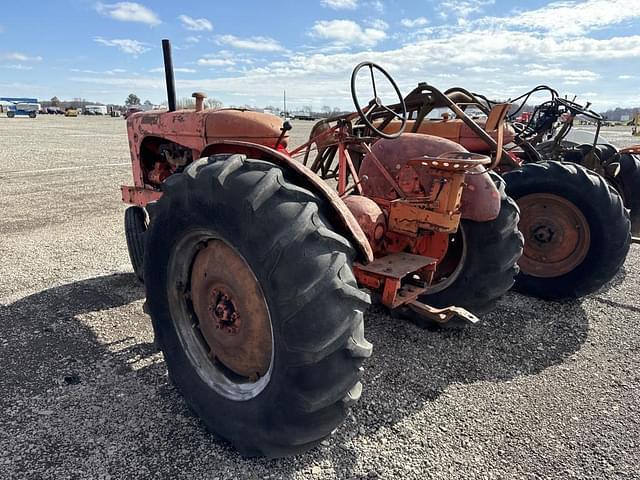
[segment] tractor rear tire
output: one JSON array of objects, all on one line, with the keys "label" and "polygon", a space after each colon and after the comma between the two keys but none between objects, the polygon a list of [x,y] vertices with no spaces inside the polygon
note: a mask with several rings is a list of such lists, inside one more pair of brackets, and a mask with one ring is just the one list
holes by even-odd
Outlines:
[{"label": "tractor rear tire", "polygon": [[630,210],[631,227],[633,236],[640,236],[640,158],[634,154],[621,154],[618,160],[620,167],[620,172],[612,181],[614,185],[622,195],[624,202],[626,208]]},{"label": "tractor rear tire", "polygon": [[581,297],[597,290],[612,279],[624,262],[630,245],[630,221],[620,196],[601,176],[579,165],[566,162],[547,161],[527,164],[504,175],[508,195],[515,199],[521,210],[520,227],[525,238],[525,247],[514,289],[520,292],[537,297],[556,300]]},{"label": "tractor rear tire", "polygon": [[[462,264],[452,283],[442,290],[435,293],[422,295],[418,300],[436,307],[446,307],[454,305],[465,308],[475,314],[484,314],[494,309],[499,298],[503,296],[514,284],[514,279],[518,272],[518,262],[523,250],[523,238],[517,227],[519,218],[519,211],[515,202],[505,194],[505,181],[498,175],[492,172],[491,176],[498,188],[501,198],[501,208],[497,218],[487,222],[477,222],[469,220],[461,220],[460,230],[465,252],[462,256]],[[422,326],[428,326],[436,324],[412,312],[406,315]]]},{"label": "tractor rear tire", "polygon": [[286,172],[269,162],[248,159],[243,155],[216,155],[193,162],[183,173],[174,174],[164,182],[162,198],[148,206],[152,219],[146,238],[145,267],[147,305],[158,343],[164,354],[169,374],[191,408],[216,435],[229,441],[245,456],[283,457],[306,451],[334,431],[345,420],[349,406],[361,397],[361,364],[371,353],[372,345],[364,339],[363,313],[370,303],[369,295],[359,290],[351,266],[357,252],[347,240],[332,229],[326,203],[315,194],[294,184]]},{"label": "tractor rear tire", "polygon": [[129,256],[135,275],[140,281],[144,283],[144,270],[143,266],[144,260],[144,246],[145,234],[148,227],[147,214],[143,207],[136,206],[132,206],[125,209],[124,223],[125,233]]}]

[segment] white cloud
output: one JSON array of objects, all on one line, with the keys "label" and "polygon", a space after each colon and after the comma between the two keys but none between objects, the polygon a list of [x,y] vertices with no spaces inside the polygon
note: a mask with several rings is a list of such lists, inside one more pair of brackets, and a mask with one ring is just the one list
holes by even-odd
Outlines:
[{"label": "white cloud", "polygon": [[102,71],[98,71],[87,69],[81,69],[73,68],[69,70],[72,72],[81,73],[83,73],[101,75],[108,75],[112,76],[117,74],[126,73],[126,70],[118,68]]},{"label": "white cloud", "polygon": [[421,27],[426,25],[430,22],[424,17],[419,17],[414,19],[405,18],[400,21],[401,25],[404,27],[408,28],[412,28]]},{"label": "white cloud", "polygon": [[[196,73],[195,69],[179,67],[175,67],[177,68],[174,68],[174,72],[183,73]],[[159,67],[148,70],[151,73],[164,73],[164,67]]]},{"label": "white cloud", "polygon": [[386,30],[389,28],[389,24],[383,20],[381,19],[371,19],[373,20],[368,20],[367,19],[366,24],[371,27],[378,30]]},{"label": "white cloud", "polygon": [[40,56],[29,56],[25,54],[18,52],[11,52],[0,56],[0,59],[5,60],[9,60],[21,62],[40,62],[44,59]]},{"label": "white cloud", "polygon": [[150,50],[150,49],[146,43],[135,40],[127,39],[114,39],[110,40],[99,37],[95,37],[94,41],[103,45],[111,47],[116,47],[125,53],[137,56],[146,52]]},{"label": "white cloud", "polygon": [[271,38],[258,36],[247,38],[239,38],[233,35],[223,35],[218,38],[219,42],[235,48],[265,52],[279,52],[285,50],[279,42]]},{"label": "white cloud", "polygon": [[442,17],[446,18],[451,14],[464,20],[472,14],[481,12],[485,6],[491,5],[495,4],[495,0],[447,0],[440,3],[440,13]]},{"label": "white cloud", "polygon": [[102,15],[121,21],[130,22],[136,22],[148,24],[153,26],[162,23],[156,13],[143,5],[133,2],[119,2],[112,4],[105,4],[100,2],[96,4],[96,11]]},{"label": "white cloud", "polygon": [[353,10],[357,8],[358,4],[358,0],[321,0],[321,5],[336,10],[345,9],[349,10]]},{"label": "white cloud", "polygon": [[475,66],[467,68],[467,70],[476,73],[487,73],[496,72],[500,71],[500,69],[495,67]]},{"label": "white cloud", "polygon": [[382,30],[374,28],[363,28],[355,22],[350,20],[332,20],[328,21],[317,21],[313,26],[310,33],[312,37],[329,40],[341,44],[349,44],[354,47],[372,47],[382,40],[386,39],[386,33]]},{"label": "white cloud", "polygon": [[178,17],[182,23],[184,28],[191,31],[212,31],[213,27],[212,23],[206,18],[200,18],[196,19],[191,17],[183,14]]},{"label": "white cloud", "polygon": [[[442,26],[432,24],[411,26],[400,23],[405,29],[392,38],[406,43],[391,49],[372,48],[392,33],[371,25],[371,17],[363,16],[363,21],[339,20],[316,22],[309,34],[317,39],[311,46],[301,46],[288,52],[275,40],[267,38],[240,38],[230,35],[216,38],[218,43],[235,47],[195,58],[203,75],[181,76],[176,85],[187,94],[195,89],[216,92],[216,96],[229,104],[238,95],[257,100],[256,107],[279,101],[285,84],[290,102],[318,107],[326,104],[352,109],[349,93],[349,76],[354,65],[365,60],[377,62],[393,75],[403,92],[407,93],[420,81],[426,81],[443,89],[458,85],[497,99],[513,98],[539,83],[548,83],[558,90],[573,90],[583,99],[588,85],[589,95],[597,95],[597,109],[605,109],[614,106],[640,104],[640,95],[633,89],[634,67],[640,59],[640,33],[628,27],[638,23],[620,24],[623,28],[589,34],[607,22],[619,22],[607,14],[596,20],[575,7],[574,15],[584,30],[568,35],[556,35],[542,25],[542,8],[501,14],[502,18],[472,14],[461,23],[451,21]],[[159,75],[155,77],[129,73],[127,77],[102,75],[85,75],[76,81],[122,88],[138,87],[143,96],[152,96],[141,91],[162,92],[164,87]],[[466,15],[470,8],[481,8],[488,3],[463,1],[455,15]],[[550,3],[546,8],[560,15],[562,5],[577,5],[575,0]],[[269,56],[250,51],[283,51],[275,61]],[[373,40],[365,34],[367,28],[378,31],[379,38]],[[625,11],[618,14],[629,20],[636,14]],[[363,12],[369,0],[359,0],[358,5]],[[580,5],[592,5],[602,0],[585,0]],[[613,89],[609,83],[612,78],[619,81]],[[216,74],[205,75],[210,67]],[[640,0],[628,0],[632,6]],[[404,18],[414,22],[418,18]]]},{"label": "white cloud", "polygon": [[191,44],[199,43],[200,41],[200,37],[196,36],[190,36],[185,39],[185,41],[188,43],[193,43]]},{"label": "white cloud", "polygon": [[577,34],[581,35],[589,31],[603,28],[640,17],[640,0],[588,0],[584,1],[570,0],[554,2],[535,10],[525,11],[504,19],[490,19],[509,26],[516,26],[528,29],[542,30],[555,35]]},{"label": "white cloud", "polygon": [[201,58],[196,62],[200,65],[205,66],[231,66],[236,64],[232,59],[224,58]]},{"label": "white cloud", "polygon": [[572,82],[579,83],[585,81],[593,81],[599,79],[600,75],[594,72],[587,70],[578,70],[563,68],[550,68],[539,66],[539,67],[531,69],[525,73],[526,76],[537,77],[547,79],[560,79],[566,82]]}]

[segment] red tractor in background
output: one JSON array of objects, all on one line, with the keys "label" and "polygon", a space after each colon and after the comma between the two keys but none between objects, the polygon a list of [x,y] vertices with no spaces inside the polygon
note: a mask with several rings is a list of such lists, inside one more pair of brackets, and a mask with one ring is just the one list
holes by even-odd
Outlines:
[{"label": "red tractor in background", "polygon": [[[123,201],[133,205],[125,211],[125,227],[131,260],[146,289],[145,310],[151,317],[157,343],[163,352],[170,375],[187,402],[213,432],[230,441],[244,455],[284,456],[310,449],[342,423],[349,407],[361,397],[361,364],[373,351],[364,336],[363,314],[373,297],[394,312],[409,313],[420,320],[445,325],[455,322],[477,322],[474,312],[486,311],[512,286],[523,247],[516,204],[505,194],[503,180],[489,172],[493,162],[488,155],[469,153],[460,143],[430,135],[402,133],[410,118],[396,84],[386,72],[372,63],[359,64],[352,74],[352,92],[357,111],[326,120],[315,138],[299,148],[289,149],[287,123],[272,115],[236,109],[204,110],[202,94],[195,94],[195,109],[177,111],[169,42],[163,41],[169,110],[134,113],[127,121],[134,185],[121,187]],[[329,147],[337,154],[333,175],[337,189],[293,157],[325,153]],[[494,107],[484,129],[499,139],[493,163],[500,158],[505,105]],[[382,75],[398,98],[392,106],[380,101],[375,76]],[[357,100],[362,74],[371,82],[373,99],[365,104]],[[396,120],[401,124],[392,134],[385,131],[385,126]]]},{"label": "red tractor in background", "polygon": [[[598,114],[569,100],[554,96],[552,102],[541,105],[524,126],[512,121],[499,131],[501,138],[487,134],[482,121],[471,119],[472,109],[487,116],[502,104],[460,88],[451,88],[444,93],[423,82],[403,100],[409,112],[408,131],[442,137],[461,143],[471,152],[494,156],[494,168],[501,173],[506,183],[506,193],[517,201],[520,211],[519,228],[525,239],[524,253],[519,262],[520,272],[516,278],[515,288],[521,292],[548,299],[562,299],[579,297],[597,290],[613,278],[624,262],[631,242],[629,213],[624,209],[623,198],[631,210],[632,217],[637,214],[637,207],[640,202],[640,172],[637,168],[640,164],[632,155],[637,147],[615,153],[615,148],[607,145],[597,145],[598,132],[592,145],[577,146],[569,152],[565,145],[563,156],[549,154],[558,151],[555,145],[560,141],[540,142],[560,117],[564,120],[558,138],[562,139],[578,114],[601,121]],[[380,126],[387,132],[394,132],[401,125],[397,119]],[[447,110],[440,118],[432,118],[432,112],[440,112]],[[606,160],[600,160],[601,149],[607,152]],[[519,113],[517,109],[510,114],[511,119]],[[579,163],[574,163],[558,160],[575,160]],[[622,173],[616,173],[622,164]]]}]

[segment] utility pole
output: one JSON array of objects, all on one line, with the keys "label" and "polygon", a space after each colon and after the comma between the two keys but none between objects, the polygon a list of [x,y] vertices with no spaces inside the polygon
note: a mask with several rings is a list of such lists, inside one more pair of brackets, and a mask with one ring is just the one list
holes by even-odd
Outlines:
[{"label": "utility pole", "polygon": [[283,109],[285,118],[287,117],[287,113],[286,98],[286,90],[283,90]]}]

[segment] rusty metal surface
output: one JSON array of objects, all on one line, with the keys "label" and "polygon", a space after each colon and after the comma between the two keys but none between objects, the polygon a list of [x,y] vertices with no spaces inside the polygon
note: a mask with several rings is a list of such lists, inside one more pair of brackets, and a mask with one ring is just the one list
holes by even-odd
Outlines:
[{"label": "rusty metal surface", "polygon": [[[355,263],[354,268],[356,278],[361,285],[381,291],[381,304],[393,309],[416,299],[427,290],[437,263],[436,259],[419,255],[409,254],[404,252],[400,252],[377,258],[372,262],[366,265]],[[417,279],[413,278],[403,284],[403,279],[410,274],[419,274]],[[424,275],[424,271],[429,271],[430,275]]]},{"label": "rusty metal surface", "polygon": [[[443,205],[445,211],[437,211],[433,208],[427,207],[428,203],[427,199],[400,199],[392,201],[388,212],[388,226],[389,230],[394,232],[412,236],[418,236],[422,230],[427,230],[439,232],[454,233],[457,231],[460,220],[460,213],[458,209],[452,210],[447,210],[447,206]],[[449,193],[445,192],[445,196]]]},{"label": "rusty metal surface", "polygon": [[121,186],[121,190],[122,200],[124,203],[142,206],[146,206],[150,202],[157,200],[162,196],[162,192],[158,190],[139,187],[125,186]]},{"label": "rusty metal surface", "polygon": [[458,317],[472,324],[479,322],[479,318],[474,315],[464,308],[452,306],[444,308],[436,308],[418,301],[407,303],[407,306],[417,313],[438,323],[445,324]]},{"label": "rusty metal surface", "polygon": [[410,273],[418,271],[426,267],[435,265],[437,260],[429,257],[400,252],[377,258],[373,261],[366,265],[356,264],[358,269],[369,273],[396,279],[401,279]]},{"label": "rusty metal surface", "polygon": [[[417,131],[415,128],[415,120],[408,120],[406,130],[411,132],[437,136],[453,141],[458,143],[471,152],[488,152],[493,148],[485,141],[461,119],[444,119],[442,120],[425,120],[419,124]],[[504,136],[504,143],[508,143],[514,140],[515,135],[515,131],[511,125],[503,124],[502,133]],[[385,131],[393,132],[399,127],[399,122],[391,122],[385,129]],[[498,129],[494,129],[486,132],[497,142],[499,133]],[[474,120],[480,128],[485,129],[485,121],[479,120]]]},{"label": "rusty metal surface", "polygon": [[[394,140],[380,140],[371,147],[371,153],[364,156],[359,173],[361,178],[366,179],[362,181],[363,194],[370,197],[393,200],[400,196],[393,185],[389,183],[386,177],[380,173],[380,168],[376,163],[380,163],[391,176],[403,185],[399,186],[408,197],[426,197],[433,189],[434,174],[428,169],[420,169],[416,172],[414,167],[409,174],[417,177],[417,182],[407,177],[403,169],[412,161],[422,156],[437,157],[449,153],[468,153],[461,145],[440,137],[418,134],[405,134]],[[470,169],[474,174],[465,176],[460,208],[461,218],[482,222],[496,219],[500,210],[500,193],[488,174],[480,174],[482,169]],[[441,171],[438,176],[442,177]]]},{"label": "rusty metal surface", "polygon": [[487,173],[478,174],[484,167],[478,167],[472,171],[473,175],[467,175],[465,178],[465,186],[462,193],[460,210],[462,219],[466,219],[479,222],[484,222],[493,220],[497,218],[499,214],[501,206],[501,198],[499,190],[489,174]]},{"label": "rusty metal surface", "polygon": [[[373,157],[373,155],[389,174],[396,180],[403,167],[411,160],[425,155],[435,157],[446,152],[467,152],[462,146],[446,139],[438,137],[419,134],[404,134],[400,137],[392,140],[383,139],[375,143],[371,148],[371,153],[364,156],[359,173],[361,178],[367,176],[367,181],[362,181],[363,194],[372,197],[378,197],[391,200],[401,197],[394,187],[381,172]],[[426,172],[422,172],[419,178],[423,193],[431,189],[433,178]]]},{"label": "rusty metal surface", "polygon": [[253,273],[242,257],[221,240],[212,239],[197,254],[194,261],[191,276],[191,299],[198,322],[197,327],[211,350],[212,361],[218,361],[235,373],[254,381],[263,376],[269,370],[272,354],[272,336],[270,320],[265,298]]},{"label": "rusty metal surface", "polygon": [[[274,147],[282,133],[283,122],[281,118],[274,115],[258,112],[230,109],[221,109],[213,111],[205,111],[206,117],[205,122],[206,142],[210,143],[221,140],[234,140],[250,142],[270,147]],[[284,147],[288,146],[289,135],[285,134],[280,143]]]},{"label": "rusty metal surface", "polygon": [[383,211],[377,203],[371,199],[367,197],[359,195],[350,195],[343,198],[344,203],[354,216],[375,252],[377,246],[380,244],[386,232],[386,219]]},{"label": "rusty metal surface", "polygon": [[521,197],[516,201],[521,211],[520,221],[518,226],[525,238],[524,251],[519,263],[523,272],[531,276],[548,278],[561,276],[573,270],[582,263],[590,248],[590,231],[588,222],[580,210],[571,202],[557,195],[542,193],[536,193]]},{"label": "rusty metal surface", "polygon": [[144,187],[144,174],[140,154],[143,141],[148,137],[156,137],[168,140],[193,150],[193,158],[198,158],[199,154],[206,145],[205,134],[205,122],[206,116],[215,113],[206,111],[198,112],[191,110],[181,110],[172,112],[162,111],[139,112],[130,116],[127,120],[127,131],[131,156],[134,187]]}]

